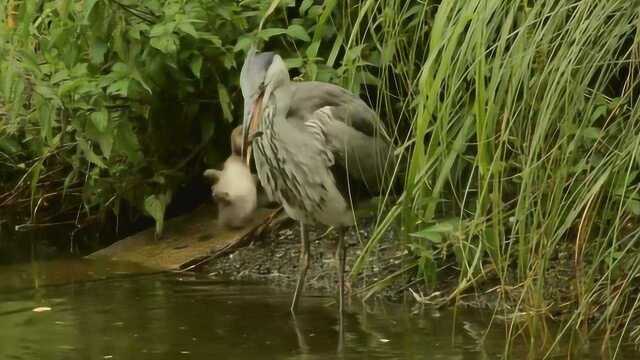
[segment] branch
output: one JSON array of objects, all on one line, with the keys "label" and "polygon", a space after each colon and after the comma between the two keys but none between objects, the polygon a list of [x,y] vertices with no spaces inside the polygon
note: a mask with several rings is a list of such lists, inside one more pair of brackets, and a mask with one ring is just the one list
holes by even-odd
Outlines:
[{"label": "branch", "polygon": [[145,12],[129,6],[123,4],[116,0],[108,0],[116,4],[131,15],[149,24],[155,24],[155,23],[154,19],[151,19],[144,16],[151,16],[155,17],[155,15],[150,13]]}]

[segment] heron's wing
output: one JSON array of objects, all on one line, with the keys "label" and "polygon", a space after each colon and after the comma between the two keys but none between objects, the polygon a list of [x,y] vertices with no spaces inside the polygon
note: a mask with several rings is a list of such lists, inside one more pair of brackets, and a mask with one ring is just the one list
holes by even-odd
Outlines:
[{"label": "heron's wing", "polygon": [[336,121],[341,122],[363,134],[368,136],[385,138],[388,142],[389,139],[376,113],[363,101],[357,96],[345,89],[336,85],[322,82],[292,82],[288,85],[292,87],[292,96],[288,113],[286,118],[293,119],[299,119],[305,121],[313,117],[315,112],[324,107],[331,107],[332,111],[332,119]]},{"label": "heron's wing", "polygon": [[336,170],[341,174],[346,175],[348,183],[352,183],[349,178],[357,180],[363,184],[369,193],[376,193],[382,188],[385,177],[385,170],[389,168],[392,161],[389,143],[382,136],[370,135],[351,125],[341,106],[326,106],[315,111],[305,122],[309,130],[320,144],[320,147],[331,153],[331,158],[334,159]]}]

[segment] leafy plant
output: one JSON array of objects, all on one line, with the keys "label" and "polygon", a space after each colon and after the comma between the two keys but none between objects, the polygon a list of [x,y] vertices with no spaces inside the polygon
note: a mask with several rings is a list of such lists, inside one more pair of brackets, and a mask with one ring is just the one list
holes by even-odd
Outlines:
[{"label": "leafy plant", "polygon": [[[62,199],[72,185],[82,187],[81,198],[65,198],[68,208],[80,206],[87,218],[92,211],[118,210],[124,200],[156,219],[158,236],[161,232],[165,209],[176,189],[201,172],[202,164],[219,162],[227,153],[229,132],[241,108],[236,76],[245,52],[255,41],[278,41],[282,48],[311,41],[305,27],[314,20],[309,16],[290,20],[282,16],[291,4],[263,1],[252,2],[156,0],[142,3],[124,0],[91,0],[80,2],[61,0],[52,2],[39,1],[33,2],[13,1],[1,16],[12,20],[3,23],[0,29],[1,50],[0,61],[0,98],[3,120],[0,130],[3,160],[0,172],[17,181],[27,168],[32,175],[30,196],[34,205],[48,193]],[[251,32],[272,3],[280,16],[267,22],[263,30]],[[26,183],[20,182],[21,186],[4,189],[5,206],[19,200],[15,193],[26,189]],[[31,206],[31,221],[36,221],[36,211],[44,208]],[[300,58],[288,59],[302,66]],[[55,176],[47,176],[55,168]]]}]

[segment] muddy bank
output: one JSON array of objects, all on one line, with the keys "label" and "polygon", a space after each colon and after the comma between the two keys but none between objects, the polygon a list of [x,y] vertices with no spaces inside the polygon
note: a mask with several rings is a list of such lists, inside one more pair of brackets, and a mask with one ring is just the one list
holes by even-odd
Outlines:
[{"label": "muddy bank", "polygon": [[[416,261],[392,230],[385,234],[375,249],[361,274],[350,280],[351,293],[360,296],[374,295],[394,302],[405,298],[435,305],[453,305],[471,308],[500,309],[504,310],[537,313],[538,311],[521,307],[522,287],[503,286],[491,263],[483,264],[483,274],[465,287],[460,287],[460,274],[453,260],[446,266],[440,267],[435,288],[430,288],[417,274]],[[229,254],[212,259],[201,269],[212,277],[224,279],[258,281],[289,290],[294,290],[298,274],[300,247],[299,225],[290,220],[274,230],[266,233],[248,245]],[[306,292],[310,294],[330,295],[336,292],[336,266],[334,255],[337,237],[337,231],[328,231],[324,226],[311,227],[311,264],[307,275]],[[546,275],[549,285],[543,294],[550,300],[546,313],[560,317],[571,313],[571,309],[561,305],[570,302],[575,283],[573,267],[570,258],[570,247],[557,252],[557,258],[551,259]],[[357,258],[361,253],[375,226],[373,219],[360,220],[358,231],[351,229],[346,234],[347,253],[346,274],[350,272]],[[515,276],[516,268],[506,276]]]},{"label": "muddy bank", "polygon": [[[288,221],[277,229],[257,238],[248,246],[241,248],[230,254],[213,259],[203,268],[211,277],[238,280],[254,280],[263,281],[275,286],[288,289],[294,289],[298,274],[300,249],[300,227],[292,221]],[[311,264],[307,274],[306,289],[307,293],[327,295],[336,292],[336,264],[334,256],[337,242],[337,232],[321,226],[311,227],[310,238],[310,250]],[[412,260],[407,250],[402,249],[392,231],[385,235],[371,255],[371,259],[366,265],[362,274],[351,280],[346,277],[352,293],[366,295],[367,287],[391,276],[399,270],[411,264]],[[348,275],[370,236],[374,227],[374,220],[368,219],[360,222],[358,231],[351,229],[347,231],[345,241],[347,248],[346,275]],[[390,278],[390,285],[384,289],[380,295],[392,299],[399,299],[410,284],[408,280],[415,276],[415,271],[411,271]]]}]

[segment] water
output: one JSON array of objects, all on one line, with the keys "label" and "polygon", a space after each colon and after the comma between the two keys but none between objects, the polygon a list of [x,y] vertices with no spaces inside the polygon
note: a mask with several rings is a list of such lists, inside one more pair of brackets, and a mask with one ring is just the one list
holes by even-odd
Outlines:
[{"label": "water", "polygon": [[[140,273],[143,269],[132,265],[71,260],[0,267],[0,359],[292,359],[501,359],[505,348],[505,327],[494,319],[492,329],[484,333],[491,321],[491,314],[475,311],[438,310],[406,305],[352,302],[344,321],[344,339],[340,349],[335,305],[330,297],[304,297],[299,312],[294,319],[288,310],[291,294],[259,284],[218,281],[186,274],[160,273]],[[512,359],[538,358],[541,354],[530,354],[527,342],[516,340],[508,353]],[[587,349],[575,358],[601,358],[596,351]],[[552,356],[559,359],[568,358],[562,347]],[[639,358],[629,352],[618,358]]]}]

